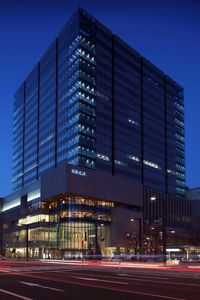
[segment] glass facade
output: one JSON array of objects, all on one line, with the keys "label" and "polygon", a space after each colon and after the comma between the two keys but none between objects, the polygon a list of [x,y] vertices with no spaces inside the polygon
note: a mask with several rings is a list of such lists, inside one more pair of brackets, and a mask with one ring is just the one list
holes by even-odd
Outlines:
[{"label": "glass facade", "polygon": [[183,89],[175,82],[171,78],[166,78],[165,86],[166,90],[166,112],[167,142],[167,157],[168,191],[169,192],[176,190],[178,195],[185,195],[185,145],[184,122],[184,110]]},{"label": "glass facade", "polygon": [[[20,257],[24,255],[22,252],[23,248],[25,249],[27,241],[26,239],[28,230],[28,241],[30,257],[41,257],[42,254],[57,258],[65,257],[70,255],[70,253],[82,255],[83,253],[92,254],[97,253],[101,250],[102,246],[106,247],[109,241],[109,227],[111,220],[111,210],[114,206],[113,202],[92,199],[92,198],[69,195],[66,194],[56,198],[50,199],[47,201],[41,202],[37,200],[29,203],[25,212],[16,208],[14,216],[10,215],[11,220],[15,216],[15,224],[8,219],[8,222],[4,222],[3,229],[4,229],[3,244],[7,246],[7,255],[10,256]],[[16,213],[18,209],[18,218],[16,218]],[[12,229],[14,225],[15,230]]]},{"label": "glass facade", "polygon": [[36,66],[30,74],[27,79],[25,85],[25,99],[24,124],[24,165],[23,184],[25,185],[29,183],[37,177],[38,161],[37,149],[38,141],[38,83],[38,67]]},{"label": "glass facade", "polygon": [[[61,31],[15,94],[13,128],[13,189],[17,190],[39,179],[44,172],[51,168],[56,168],[62,162],[96,170],[96,172],[103,170],[113,175],[121,175],[143,185],[144,197],[144,219],[149,222],[162,217],[163,201],[167,201],[168,226],[186,228],[189,221],[188,215],[189,209],[185,200],[184,111],[183,88],[105,27],[82,9],[78,9]],[[38,250],[51,249],[91,249],[97,241],[97,236],[109,236],[110,214],[99,202],[69,198],[38,204],[36,214],[30,217],[20,216],[21,229],[9,234],[7,238],[13,246],[25,238],[25,224],[29,226],[30,241]],[[150,199],[152,195],[161,200],[152,205]],[[29,202],[34,205],[34,201]]]},{"label": "glass facade", "polygon": [[57,101],[56,97],[57,89],[57,73],[56,69],[57,47],[56,39],[43,56],[40,61],[39,66],[39,120],[38,130],[39,139],[38,148],[38,173],[39,175],[44,171],[49,168],[55,166],[55,159],[56,137],[56,119]]},{"label": "glass facade", "polygon": [[15,95],[14,109],[13,120],[13,162],[12,160],[13,174],[12,181],[14,189],[18,189],[23,186],[24,161],[24,123],[25,105],[24,101],[25,97],[25,83],[23,83],[18,90]]},{"label": "glass facade", "polygon": [[140,56],[119,39],[114,37],[113,42],[113,46],[114,64],[113,68],[114,100],[114,172],[120,174],[131,177],[133,179],[141,181],[141,105],[141,83],[140,60]]},{"label": "glass facade", "polygon": [[83,10],[79,9],[71,18],[45,53],[37,65],[17,92],[14,107],[14,138],[13,177],[14,189],[21,187],[39,177],[41,173],[63,161],[67,163],[97,169],[105,169],[115,174],[120,174],[142,182],[144,186],[166,193],[176,195],[184,195],[185,189],[184,166],[184,122],[183,89],[119,38],[115,36],[105,27]]},{"label": "glass facade", "polygon": [[159,190],[165,192],[166,190],[166,167],[165,163],[166,159],[165,145],[166,147],[165,138],[165,105],[164,74],[158,70],[143,58],[142,65],[142,84],[143,88],[142,90],[143,112],[143,169],[144,185],[150,187],[157,189],[159,186]]},{"label": "glass facade", "polygon": [[108,30],[101,26],[102,27],[96,25],[96,45],[97,53],[96,60],[97,58],[96,71],[96,84],[97,88],[96,95],[96,157],[96,168],[106,170],[110,172],[112,171],[112,119],[112,33]]},{"label": "glass facade", "polygon": [[70,21],[60,34],[58,38],[58,123],[57,146],[57,158],[58,162],[65,160],[70,164],[85,166],[91,168],[95,168],[95,118],[96,114],[95,107],[95,69],[96,61],[95,57],[96,51],[94,42],[95,38],[95,34],[94,29],[88,27],[88,20],[84,16],[77,13]]},{"label": "glass facade", "polygon": [[52,167],[56,167],[58,163],[64,160],[68,163],[92,168],[96,167],[96,67],[96,29],[89,24],[94,21],[83,13],[77,12],[70,20],[42,57],[40,61],[17,92],[15,97],[14,112],[13,179],[13,188],[17,189],[38,178],[42,172]]}]

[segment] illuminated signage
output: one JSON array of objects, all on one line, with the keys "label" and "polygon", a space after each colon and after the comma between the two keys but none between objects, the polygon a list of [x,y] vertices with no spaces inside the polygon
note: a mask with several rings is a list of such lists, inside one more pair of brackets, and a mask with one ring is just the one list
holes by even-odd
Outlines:
[{"label": "illuminated signage", "polygon": [[77,175],[86,177],[87,175],[88,174],[84,171],[82,171],[75,169],[71,169],[71,173]]},{"label": "illuminated signage", "polygon": [[182,250],[178,248],[177,248],[170,248],[165,250],[168,252],[178,252]]}]

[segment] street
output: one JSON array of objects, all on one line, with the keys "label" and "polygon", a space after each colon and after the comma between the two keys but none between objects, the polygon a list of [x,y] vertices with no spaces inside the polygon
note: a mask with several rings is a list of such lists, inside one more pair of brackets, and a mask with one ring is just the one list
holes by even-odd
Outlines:
[{"label": "street", "polygon": [[200,299],[200,269],[188,270],[179,268],[175,269],[143,267],[141,268],[125,268],[109,266],[95,266],[78,263],[73,265],[61,263],[1,261],[0,264],[0,299],[5,300],[23,299],[25,300],[56,299],[58,296],[60,300],[65,299],[75,300],[81,298],[89,300],[111,299],[115,300],[120,299],[147,299],[145,300],[162,299],[195,300]]}]

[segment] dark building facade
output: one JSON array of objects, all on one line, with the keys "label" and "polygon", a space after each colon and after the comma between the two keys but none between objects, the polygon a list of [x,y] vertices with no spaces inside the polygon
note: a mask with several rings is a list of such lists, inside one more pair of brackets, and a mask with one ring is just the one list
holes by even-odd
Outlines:
[{"label": "dark building facade", "polygon": [[[33,247],[38,248],[40,255],[48,249],[53,249],[53,257],[59,248],[61,252],[69,249],[74,250],[83,248],[88,251],[100,248],[109,248],[132,247],[135,239],[137,245],[139,222],[143,223],[142,230],[147,232],[152,223],[158,223],[163,217],[163,205],[167,207],[167,227],[183,231],[187,230],[190,220],[189,205],[185,197],[184,116],[183,88],[100,23],[82,9],[78,9],[61,31],[15,94],[13,128],[13,193],[4,199],[2,218],[6,238],[3,243],[9,248],[18,248],[22,243],[24,232],[28,230]],[[120,241],[120,220],[116,221],[118,212],[130,219],[141,220],[133,225],[128,221],[126,232],[122,232]],[[39,230],[42,221],[52,225],[52,230]],[[124,237],[127,231],[135,232],[131,241],[127,241]],[[76,178],[81,179],[77,186],[72,182]],[[73,245],[64,243],[70,237]],[[46,242],[41,243],[43,234]],[[84,181],[84,189],[79,188]],[[37,240],[43,246],[36,245]],[[114,234],[117,228],[119,234]],[[140,237],[140,248],[142,243]],[[59,240],[63,241],[61,246]],[[35,237],[40,233],[40,237]]]}]

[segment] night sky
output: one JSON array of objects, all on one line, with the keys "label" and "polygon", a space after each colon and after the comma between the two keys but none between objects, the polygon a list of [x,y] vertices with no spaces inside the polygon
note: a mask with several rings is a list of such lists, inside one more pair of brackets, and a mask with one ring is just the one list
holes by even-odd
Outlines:
[{"label": "night sky", "polygon": [[188,0],[134,0],[130,1],[122,0],[110,1],[86,0],[88,1],[62,0],[0,0],[0,142],[0,196],[4,196],[11,192],[11,174],[12,138],[12,111],[13,95],[20,84],[25,78],[62,27],[78,6],[81,6],[115,33],[131,45],[139,52],[167,74],[184,86],[185,90],[186,152],[186,182],[189,187],[195,187],[200,186],[199,174],[200,168],[200,94],[199,90],[200,86],[200,0]]}]

